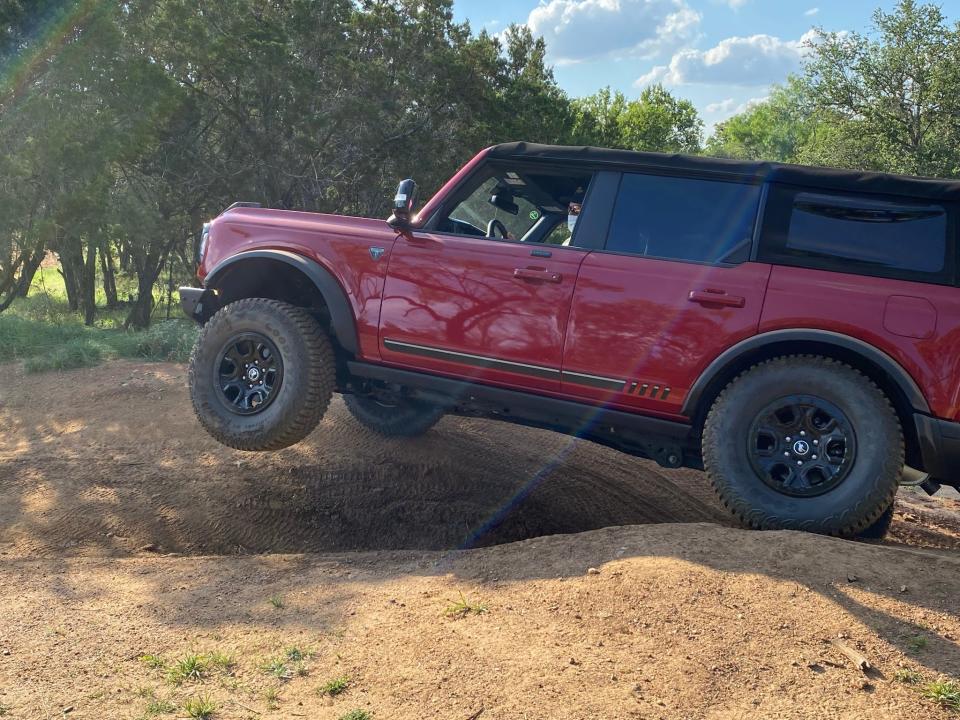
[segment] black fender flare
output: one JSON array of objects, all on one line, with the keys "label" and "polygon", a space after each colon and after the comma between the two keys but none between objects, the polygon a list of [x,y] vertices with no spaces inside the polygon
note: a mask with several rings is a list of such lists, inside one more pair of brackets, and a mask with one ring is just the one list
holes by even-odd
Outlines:
[{"label": "black fender flare", "polygon": [[743,340],[725,351],[710,363],[691,388],[684,401],[681,412],[684,416],[693,417],[697,415],[704,395],[713,382],[723,375],[724,371],[748,355],[769,346],[784,343],[814,343],[834,347],[849,353],[855,353],[871,362],[889,377],[899,388],[915,412],[930,415],[931,411],[925,397],[914,379],[896,360],[886,353],[865,342],[844,334],[831,331],[812,329],[786,329],[762,333]]},{"label": "black fender flare", "polygon": [[332,331],[339,345],[345,350],[355,356],[359,356],[359,342],[354,314],[346,292],[333,274],[317,262],[298,254],[281,250],[264,249],[242,252],[231,256],[218,263],[207,275],[204,280],[204,288],[215,289],[219,281],[223,279],[230,268],[242,262],[254,260],[270,260],[284,263],[296,269],[312,281],[323,298],[329,311]]}]

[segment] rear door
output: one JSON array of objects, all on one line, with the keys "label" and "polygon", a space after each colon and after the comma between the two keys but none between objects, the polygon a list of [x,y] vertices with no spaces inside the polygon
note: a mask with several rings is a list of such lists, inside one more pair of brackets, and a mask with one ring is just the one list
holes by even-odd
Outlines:
[{"label": "rear door", "polygon": [[573,300],[564,357],[562,389],[565,395],[627,409],[678,416],[687,392],[710,361],[736,342],[757,333],[770,266],[749,261],[762,186],[750,183],[626,173],[622,178],[604,249],[591,253],[582,264]]},{"label": "rear door", "polygon": [[380,347],[383,360],[409,368],[519,388],[559,393],[563,342],[578,269],[586,253],[565,233],[570,205],[581,207],[592,173],[577,170],[544,178],[520,166],[509,169],[484,169],[461,191],[462,199],[429,229],[401,234],[391,252],[381,312]]}]

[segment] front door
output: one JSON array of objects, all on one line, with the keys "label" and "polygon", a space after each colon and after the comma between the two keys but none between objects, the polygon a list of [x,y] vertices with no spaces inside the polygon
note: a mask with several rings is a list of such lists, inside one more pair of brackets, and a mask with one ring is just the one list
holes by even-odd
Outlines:
[{"label": "front door", "polygon": [[563,394],[614,407],[678,416],[686,394],[706,366],[725,349],[757,332],[771,266],[748,261],[760,192],[758,185],[687,178],[624,174],[604,249],[590,254],[582,265],[571,313],[563,367]]},{"label": "front door", "polygon": [[587,252],[571,244],[569,227],[579,210],[591,176],[585,172],[551,173],[547,179],[532,169],[489,167],[470,179],[460,194],[463,199],[424,229],[401,234],[391,251],[381,311],[380,338],[381,359],[389,363],[470,380],[543,391],[559,392],[563,342],[578,269]]}]

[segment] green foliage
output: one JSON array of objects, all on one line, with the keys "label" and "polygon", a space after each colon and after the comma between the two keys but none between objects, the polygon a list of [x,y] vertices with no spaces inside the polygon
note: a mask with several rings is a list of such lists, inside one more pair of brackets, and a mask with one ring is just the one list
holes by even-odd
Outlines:
[{"label": "green foliage", "polygon": [[33,373],[55,370],[67,370],[93,366],[98,364],[102,361],[104,353],[104,347],[89,338],[78,338],[68,341],[54,350],[42,355],[36,355],[27,359],[24,365],[26,372]]},{"label": "green foliage", "polygon": [[198,697],[188,699],[184,704],[184,709],[188,716],[197,720],[204,720],[211,717],[216,712],[216,705],[208,697]]},{"label": "green foliage", "polygon": [[186,681],[198,682],[204,679],[208,675],[211,664],[206,656],[193,654],[185,657],[177,661],[167,669],[167,680],[174,684],[180,684]]},{"label": "green foliage", "polygon": [[160,669],[164,668],[166,664],[163,658],[154,654],[144,654],[138,658],[140,662],[150,668],[156,669]]},{"label": "green foliage", "polygon": [[918,671],[905,668],[901,668],[896,671],[894,675],[896,681],[906,684],[917,684],[921,682],[924,676]]},{"label": "green foliage", "polygon": [[774,88],[769,98],[748,108],[743,112],[718,125],[707,143],[706,152],[711,155],[731,158],[785,162],[796,162],[804,145],[809,142],[814,133],[816,124],[812,117],[812,110],[808,96],[808,87],[802,79],[791,76],[786,85]]},{"label": "green foliage", "polygon": [[944,177],[960,177],[960,126],[956,122],[960,109],[960,25],[950,26],[939,6],[900,0],[890,14],[878,9],[873,15],[873,26],[869,34],[816,32],[802,76],[791,78],[785,86],[774,89],[769,99],[720,124],[707,144],[707,153],[728,157],[769,160]]},{"label": "green foliage", "polygon": [[466,598],[462,592],[459,592],[459,599],[450,603],[443,613],[449,617],[461,618],[471,614],[485,614],[488,610],[486,605],[478,601],[471,601]]},{"label": "green foliage", "polygon": [[282,596],[278,595],[273,595],[268,598],[268,602],[273,608],[278,610],[284,608],[285,604]]},{"label": "green foliage", "polygon": [[165,714],[174,714],[177,710],[177,706],[174,704],[166,700],[152,700],[147,706],[144,713],[148,716],[153,716]]},{"label": "green foliage", "polygon": [[372,720],[372,714],[367,711],[360,709],[355,709],[340,716],[338,720]]},{"label": "green foliage", "polygon": [[332,679],[321,686],[317,689],[317,693],[321,695],[327,695],[333,697],[338,695],[346,691],[350,684],[350,679],[345,676]]},{"label": "green foliage", "polygon": [[660,85],[645,88],[638,99],[630,101],[620,92],[612,92],[607,87],[593,95],[573,100],[574,116],[573,139],[575,143],[644,151],[696,153],[700,151],[703,129],[703,125],[691,101],[678,99]]},{"label": "green foliage", "polygon": [[925,686],[923,690],[924,696],[933,701],[948,709],[960,711],[960,684],[955,681],[940,679]]}]

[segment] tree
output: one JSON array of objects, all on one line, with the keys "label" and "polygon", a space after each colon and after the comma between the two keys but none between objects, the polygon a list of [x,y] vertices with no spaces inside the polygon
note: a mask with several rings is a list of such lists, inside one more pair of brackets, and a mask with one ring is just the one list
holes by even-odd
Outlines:
[{"label": "tree", "polygon": [[621,92],[612,93],[606,88],[593,95],[573,101],[575,116],[573,135],[578,143],[645,151],[696,153],[701,149],[703,126],[696,109],[690,101],[676,98],[660,84],[644,89],[637,100],[628,101]]},{"label": "tree", "polygon": [[931,4],[919,5],[913,0],[900,0],[890,14],[877,9],[873,16],[873,35],[819,32],[811,45],[812,54],[806,65],[806,78],[818,117],[818,124],[827,130],[808,143],[802,157],[817,163],[944,177],[956,176],[960,170],[960,39],[960,28],[949,26],[940,7]]},{"label": "tree", "polygon": [[785,162],[797,162],[806,143],[810,141],[816,129],[808,86],[803,79],[795,76],[788,79],[787,84],[773,89],[769,98],[718,124],[713,134],[707,141],[706,152],[711,155],[731,158]]}]

